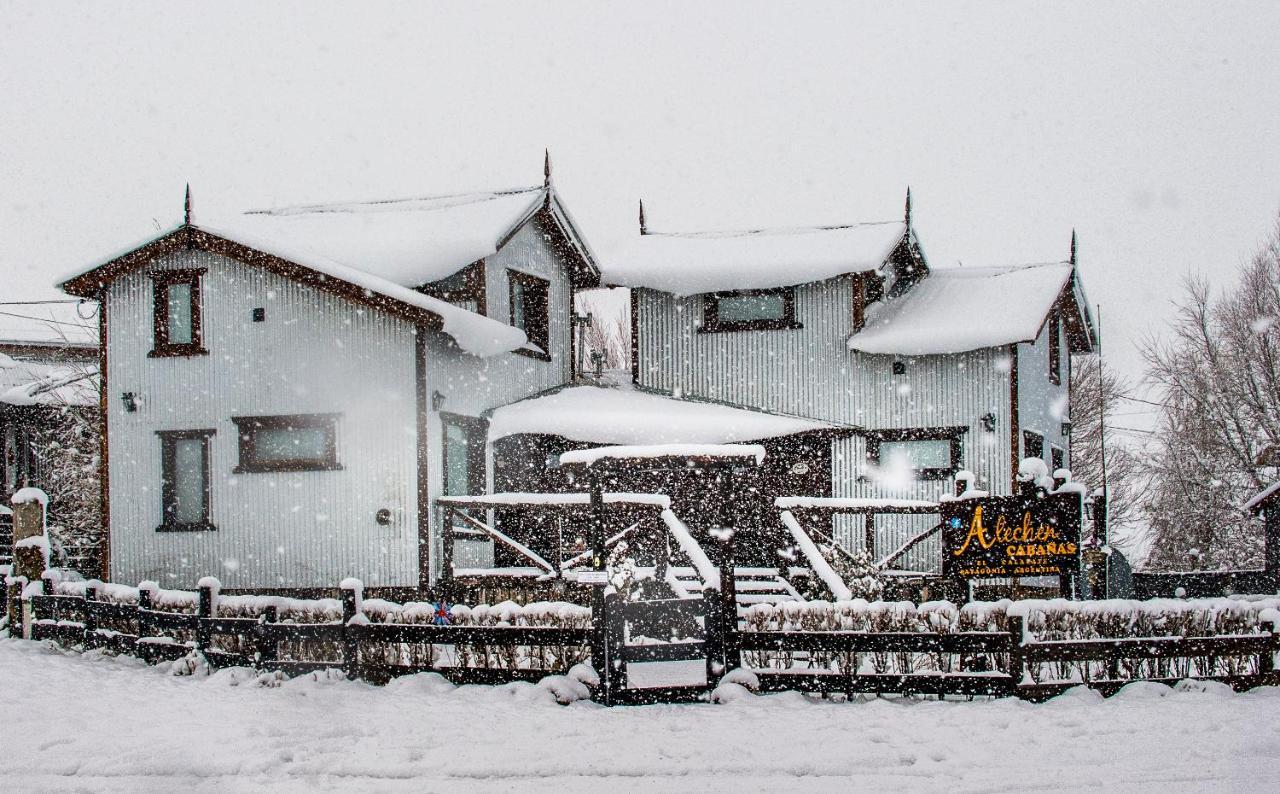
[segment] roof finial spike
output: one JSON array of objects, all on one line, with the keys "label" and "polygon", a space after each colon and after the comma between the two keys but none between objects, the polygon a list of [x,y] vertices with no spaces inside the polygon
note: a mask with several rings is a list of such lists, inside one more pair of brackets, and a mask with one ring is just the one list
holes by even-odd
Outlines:
[{"label": "roof finial spike", "polygon": [[910,228],[912,221],[912,195],[910,186],[908,186],[906,194],[905,207],[905,224]]},{"label": "roof finial spike", "polygon": [[185,191],[184,208],[184,225],[190,225],[191,223],[192,210],[191,191],[189,183],[187,183]]},{"label": "roof finial spike", "polygon": [[641,198],[639,204],[639,220],[640,234],[645,236],[648,232],[644,207],[643,200]]},{"label": "roof finial spike", "polygon": [[544,159],[544,188],[550,188],[551,184],[552,167],[548,148],[544,150],[545,154]]},{"label": "roof finial spike", "polygon": [[1077,264],[1077,259],[1078,247],[1076,230],[1073,227],[1070,248],[1070,262],[1073,266]]}]

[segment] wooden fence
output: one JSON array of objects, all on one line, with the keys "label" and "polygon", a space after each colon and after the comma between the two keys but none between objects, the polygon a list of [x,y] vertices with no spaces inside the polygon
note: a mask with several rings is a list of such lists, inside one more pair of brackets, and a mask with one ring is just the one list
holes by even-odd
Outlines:
[{"label": "wooden fence", "polygon": [[[755,674],[762,692],[792,690],[816,693],[1010,696],[1040,701],[1082,684],[1109,694],[1138,679],[1170,684],[1186,678],[1221,681],[1238,690],[1280,683],[1274,660],[1280,651],[1280,626],[1272,620],[1267,631],[1244,635],[1036,641],[1025,639],[1024,618],[1009,616],[1002,631],[914,632],[742,630],[719,592],[708,590],[702,598],[653,602],[625,602],[611,592],[586,628],[444,625],[372,622],[361,611],[355,589],[342,589],[342,620],[318,623],[280,621],[276,607],[265,607],[259,617],[218,617],[212,588],[200,588],[194,613],[156,609],[149,591],[140,589],[137,604],[102,601],[90,586],[83,596],[53,595],[52,582],[44,582],[45,595],[27,595],[32,638],[134,655],[152,662],[179,659],[198,650],[212,667],[240,665],[295,675],[326,668],[341,668],[348,676],[381,683],[401,675],[432,670],[457,683],[501,684],[566,672],[565,648],[591,660],[603,679],[593,695],[606,705],[704,700],[726,672],[739,667]],[[628,667],[645,663],[705,660],[706,685],[641,688],[629,686]],[[698,635],[677,643],[630,644],[628,626],[637,620],[661,624],[676,619],[696,623]],[[937,660],[936,669],[889,672],[867,671],[857,661],[878,655]],[[423,645],[470,649],[465,653],[415,663],[385,652],[387,647]],[[509,648],[529,649],[551,650],[549,664],[521,666]],[[1069,668],[1086,672],[1065,678],[1054,673]]]}]

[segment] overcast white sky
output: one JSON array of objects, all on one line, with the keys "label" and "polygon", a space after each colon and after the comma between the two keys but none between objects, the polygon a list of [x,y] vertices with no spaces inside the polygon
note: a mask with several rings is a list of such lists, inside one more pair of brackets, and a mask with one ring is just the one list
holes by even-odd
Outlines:
[{"label": "overcast white sky", "polygon": [[551,147],[558,186],[602,257],[635,230],[636,199],[644,196],[652,228],[670,230],[830,223],[899,218],[907,184],[914,189],[917,227],[934,266],[1065,259],[1072,227],[1080,233],[1083,278],[1090,298],[1101,304],[1110,360],[1133,377],[1141,373],[1135,343],[1167,317],[1181,277],[1196,270],[1225,282],[1270,229],[1280,208],[1280,59],[1276,58],[1280,3],[1022,4],[1006,3],[856,4],[511,3],[495,4],[144,3],[0,3],[0,299],[56,297],[55,278],[100,260],[180,220],[183,184],[192,182],[197,218],[274,203],[420,195],[538,183],[543,147]]}]

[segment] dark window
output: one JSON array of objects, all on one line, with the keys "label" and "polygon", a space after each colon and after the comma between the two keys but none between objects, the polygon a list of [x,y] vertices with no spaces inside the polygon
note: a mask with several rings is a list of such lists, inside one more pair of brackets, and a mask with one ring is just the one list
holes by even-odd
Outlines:
[{"label": "dark window", "polygon": [[39,481],[37,473],[38,461],[35,452],[32,435],[29,429],[11,425],[5,428],[3,440],[3,455],[0,459],[0,466],[3,470],[3,495],[7,496],[21,488]]},{"label": "dark window", "polygon": [[210,520],[210,439],[216,432],[211,429],[196,430],[158,431],[161,443],[162,483],[162,522],[156,531],[198,531],[215,529]]},{"label": "dark window", "polygon": [[1060,469],[1065,468],[1065,453],[1063,449],[1056,447],[1051,447],[1051,454],[1052,470],[1055,472]]},{"label": "dark window", "polygon": [[749,330],[774,330],[802,328],[795,320],[795,290],[791,287],[784,288],[715,293],[704,295],[704,316],[701,332],[719,332]]},{"label": "dark window", "polygon": [[473,312],[485,314],[485,263],[483,259],[443,279],[417,287],[417,290]]},{"label": "dark window", "polygon": [[1029,430],[1023,432],[1024,445],[1024,458],[1034,458],[1043,459],[1044,453],[1044,442],[1043,437],[1039,434]]},{"label": "dark window", "polygon": [[535,349],[524,348],[515,351],[546,360],[550,360],[549,331],[549,294],[550,284],[547,280],[515,271],[508,271],[510,287],[510,303],[511,325],[525,331],[529,342]]},{"label": "dark window", "polygon": [[960,469],[963,449],[961,437],[967,428],[959,427],[870,431],[867,435],[867,458],[876,465],[892,465],[896,462],[905,462],[919,479],[946,479]]},{"label": "dark window", "polygon": [[485,420],[452,414],[441,414],[443,429],[443,491],[445,495],[460,496],[484,494],[486,481],[484,449],[487,431]]},{"label": "dark window", "polygon": [[343,467],[337,462],[336,435],[336,420],[340,414],[305,414],[299,415],[233,417],[232,421],[237,425],[239,441],[239,465],[233,470],[237,473],[311,471],[339,470]]},{"label": "dark window", "polygon": [[151,356],[187,356],[208,354],[202,344],[201,301],[201,277],[205,271],[201,269],[157,271],[151,274],[153,282],[153,324],[154,338]]},{"label": "dark window", "polygon": [[1060,322],[1058,313],[1054,312],[1050,317],[1048,325],[1048,344],[1049,376],[1050,382],[1061,385],[1061,354],[1060,331]]}]

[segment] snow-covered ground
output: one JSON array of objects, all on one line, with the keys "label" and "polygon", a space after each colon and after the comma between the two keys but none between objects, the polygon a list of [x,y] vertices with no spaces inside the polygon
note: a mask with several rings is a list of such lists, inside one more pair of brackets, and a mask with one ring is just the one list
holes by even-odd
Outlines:
[{"label": "snow-covered ground", "polygon": [[880,700],[839,704],[790,695],[745,698],[723,705],[659,706],[606,709],[584,701],[563,707],[535,685],[453,688],[432,675],[407,678],[383,688],[342,680],[297,679],[274,689],[258,686],[250,670],[226,671],[204,678],[176,677],[133,660],[67,654],[38,643],[0,639],[0,682],[7,704],[1,742],[6,789],[50,791],[218,791],[653,790],[657,791],[852,790],[996,791],[1103,788],[1116,791],[1280,791],[1280,688],[1236,695],[1213,685],[1177,692],[1158,685],[1136,684],[1108,700],[1080,690],[1046,704]]}]

